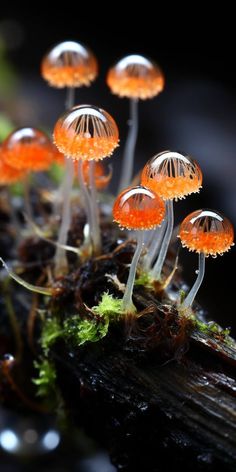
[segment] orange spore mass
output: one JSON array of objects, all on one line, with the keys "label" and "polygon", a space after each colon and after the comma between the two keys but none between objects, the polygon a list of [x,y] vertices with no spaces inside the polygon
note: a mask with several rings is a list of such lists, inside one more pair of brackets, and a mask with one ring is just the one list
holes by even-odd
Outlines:
[{"label": "orange spore mass", "polygon": [[111,155],[118,144],[119,138],[118,129],[115,122],[111,116],[103,110],[90,106],[86,106],[82,105],[74,108],[68,112],[61,118],[58,121],[54,129],[54,141],[59,151],[75,160],[81,159],[88,160],[99,160]]},{"label": "orange spore mass", "polygon": [[234,232],[233,227],[229,220],[218,213],[208,210],[199,210],[192,213],[185,218],[180,227],[179,237],[183,246],[188,248],[191,251],[202,252],[207,256],[211,255],[213,257],[228,251],[233,244],[234,236]]},{"label": "orange spore mass", "polygon": [[165,206],[163,200],[151,191],[140,186],[136,187],[131,187],[123,191],[116,199],[113,209],[113,215],[114,219],[121,227],[136,230],[142,229],[141,230],[151,229],[161,224],[165,216]]},{"label": "orange spore mass", "polygon": [[143,56],[136,55],[132,55],[126,57],[117,63],[114,67],[109,70],[107,78],[107,83],[112,92],[113,93],[121,97],[127,97],[133,99],[146,99],[154,97],[162,91],[164,87],[164,76],[158,65]]},{"label": "orange spore mass", "polygon": [[181,199],[190,194],[198,192],[200,190],[202,182],[202,172],[196,161],[187,156],[181,155],[182,154],[167,151],[156,156],[149,160],[142,171],[141,180],[141,184],[157,193],[165,200],[172,199]]},{"label": "orange spore mass", "polygon": [[2,148],[4,155],[4,159],[7,164],[19,170],[32,171],[39,171],[48,169],[53,160],[52,146],[46,135],[42,132],[33,128],[22,128],[12,133],[4,142]]},{"label": "orange spore mass", "polygon": [[47,63],[42,65],[42,74],[44,78],[50,85],[58,88],[71,87],[89,86],[90,84],[95,78],[97,74],[97,68],[95,64],[91,64],[87,66],[83,65],[73,66],[66,66],[56,67]]}]

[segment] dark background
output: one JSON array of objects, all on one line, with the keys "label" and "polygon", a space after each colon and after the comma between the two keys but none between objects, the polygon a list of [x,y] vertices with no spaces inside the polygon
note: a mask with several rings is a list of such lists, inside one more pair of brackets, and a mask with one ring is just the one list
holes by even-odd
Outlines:
[{"label": "dark background", "polygon": [[[236,173],[235,159],[236,149],[236,99],[233,57],[227,44],[227,37],[231,31],[229,22],[225,23],[223,17],[216,23],[215,14],[207,19],[204,10],[191,3],[191,13],[184,11],[177,16],[170,3],[168,13],[156,15],[149,4],[140,5],[139,12],[137,5],[128,5],[134,10],[132,15],[127,15],[127,5],[121,3],[117,4],[77,5],[63,3],[59,5],[49,4],[53,11],[51,15],[43,4],[33,4],[34,12],[22,8],[19,13],[13,4],[4,7],[0,14],[0,33],[5,39],[9,56],[19,76],[18,93],[14,98],[18,103],[18,107],[11,106],[9,111],[18,126],[28,124],[51,129],[64,107],[64,91],[50,89],[40,77],[40,61],[45,52],[53,45],[62,40],[73,39],[89,45],[98,58],[100,65],[100,74],[98,79],[91,87],[78,90],[76,102],[99,105],[108,110],[115,118],[120,128],[121,144],[113,159],[115,176],[119,171],[122,149],[126,133],[128,102],[111,95],[105,84],[106,71],[115,61],[124,55],[132,53],[141,53],[154,59],[161,65],[166,77],[166,89],[159,97],[140,103],[140,130],[136,155],[136,172],[154,154],[166,149],[186,151],[199,162],[204,174],[204,188],[198,196],[191,196],[175,205],[177,224],[189,212],[202,207],[207,207],[219,210],[236,223],[235,195]],[[207,260],[205,280],[199,294],[199,301],[209,310],[210,318],[217,319],[225,326],[231,325],[236,327],[233,298],[235,285],[235,250],[222,257]],[[197,257],[182,250],[181,259],[184,264],[184,274],[190,285],[194,279]]]}]

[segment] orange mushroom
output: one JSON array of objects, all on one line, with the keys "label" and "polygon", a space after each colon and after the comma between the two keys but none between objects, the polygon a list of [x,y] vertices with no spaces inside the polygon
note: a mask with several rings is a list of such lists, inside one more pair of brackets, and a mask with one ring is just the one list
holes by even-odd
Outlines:
[{"label": "orange mushroom", "polygon": [[115,221],[123,228],[135,230],[138,231],[137,236],[137,245],[130,268],[128,279],[122,303],[123,305],[123,311],[127,313],[132,313],[136,311],[132,298],[133,289],[137,265],[141,255],[143,247],[143,230],[149,230],[158,226],[161,224],[165,216],[165,206],[163,200],[156,194],[150,190],[141,186],[131,187],[121,192],[114,203],[113,212],[114,221]]},{"label": "orange mushroom", "polygon": [[41,72],[44,79],[52,86],[57,88],[89,86],[92,81],[96,78],[98,71],[97,61],[93,53],[88,48],[77,42],[73,41],[65,41],[52,48],[44,57],[41,66]]},{"label": "orange mushroom", "polygon": [[54,141],[59,151],[75,160],[100,160],[112,154],[114,150],[118,145],[119,138],[117,125],[111,116],[104,110],[88,105],[80,105],[67,112],[58,120],[54,129]]},{"label": "orange mushroom", "polygon": [[[118,129],[114,120],[106,111],[90,105],[81,105],[74,108],[63,115],[57,122],[54,129],[54,141],[59,151],[65,154],[70,160],[78,161],[78,176],[80,187],[86,203],[86,211],[90,229],[90,233],[93,243],[93,249],[95,253],[99,253],[101,249],[101,237],[100,233],[96,191],[94,176],[94,167],[95,161],[101,160],[107,156],[110,156],[118,145],[119,139]],[[89,166],[90,192],[86,186],[83,171],[83,162],[91,161]],[[59,244],[65,244],[66,235],[69,228],[69,218],[67,218],[68,212],[66,214],[67,227],[66,232],[63,217],[61,227],[63,230],[63,241],[59,239]],[[69,204],[70,187],[66,188],[64,204]]]},{"label": "orange mushroom", "polygon": [[197,162],[185,154],[177,152],[166,151],[156,155],[151,159],[147,163],[144,167],[141,177],[141,184],[155,192],[166,201],[167,217],[167,228],[165,233],[157,260],[151,272],[152,277],[157,280],[161,280],[161,274],[171,237],[174,223],[173,206],[173,200],[181,199],[192,193],[199,192],[202,184],[202,172]]},{"label": "orange mushroom", "polygon": [[164,76],[159,66],[153,61],[141,55],[130,55],[125,57],[115,64],[109,71],[107,77],[107,83],[112,92],[113,93],[121,97],[125,97],[136,100],[141,99],[143,100],[154,97],[162,91],[164,87]]},{"label": "orange mushroom", "polygon": [[195,211],[186,217],[181,224],[179,234],[182,246],[187,248],[191,251],[196,251],[199,255],[199,265],[197,278],[191,290],[180,307],[181,310],[185,310],[191,307],[197,293],[201,285],[205,271],[205,257],[211,256],[215,257],[228,251],[233,244],[234,236],[233,226],[229,220],[216,211],[206,209]]},{"label": "orange mushroom", "polygon": [[30,172],[31,171],[38,171],[47,170],[51,164],[53,159],[53,155],[51,143],[49,139],[42,131],[29,127],[14,130],[3,143],[2,146],[2,151],[4,154],[4,160],[8,165],[13,167],[16,169]]},{"label": "orange mushroom", "polygon": [[140,55],[130,55],[123,58],[108,71],[107,80],[107,84],[112,92],[120,97],[126,97],[130,99],[130,116],[129,125],[130,127],[125,147],[119,189],[120,191],[129,185],[132,178],[134,155],[138,131],[138,100],[152,98],[160,93],[164,87],[164,77],[160,68],[156,63],[145,57]]}]

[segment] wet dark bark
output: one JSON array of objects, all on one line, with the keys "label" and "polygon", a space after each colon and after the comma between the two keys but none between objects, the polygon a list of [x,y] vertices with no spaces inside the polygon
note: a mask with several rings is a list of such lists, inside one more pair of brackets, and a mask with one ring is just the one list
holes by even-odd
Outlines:
[{"label": "wet dark bark", "polygon": [[[174,470],[178,467],[190,468],[195,471],[206,470],[235,470],[236,451],[236,353],[234,349],[226,345],[220,337],[203,334],[195,330],[188,336],[176,342],[182,328],[176,327],[175,345],[170,345],[174,337],[166,330],[166,337],[149,346],[143,342],[154,319],[160,315],[160,309],[152,298],[153,310],[151,323],[137,327],[115,327],[104,340],[77,351],[68,349],[61,343],[56,346],[52,354],[57,368],[59,384],[71,417],[91,435],[97,438],[110,451],[114,464],[122,470],[140,470],[157,471]],[[161,316],[170,323],[169,313],[166,309]],[[139,342],[142,347],[138,349]]]}]

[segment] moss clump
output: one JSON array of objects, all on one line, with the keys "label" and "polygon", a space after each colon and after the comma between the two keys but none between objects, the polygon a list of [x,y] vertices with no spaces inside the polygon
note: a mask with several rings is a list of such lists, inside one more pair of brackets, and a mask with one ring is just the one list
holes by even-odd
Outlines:
[{"label": "moss clump", "polygon": [[217,323],[212,321],[208,322],[204,322],[199,320],[195,320],[195,325],[198,330],[203,333],[209,336],[213,336],[214,338],[219,340],[223,342],[227,345],[231,347],[236,347],[236,344],[234,340],[230,335],[230,328],[223,328]]},{"label": "moss clump", "polygon": [[107,292],[102,295],[102,298],[98,305],[93,307],[92,310],[97,314],[102,317],[108,317],[109,319],[116,318],[123,314],[122,307],[122,300],[114,297],[108,293]]},{"label": "moss clump", "polygon": [[98,320],[81,319],[79,316],[75,315],[65,321],[63,327],[63,335],[67,340],[75,345],[81,346],[87,342],[95,342],[103,338],[107,334],[108,330],[109,322],[108,318],[105,318],[98,321]]},{"label": "moss clump", "polygon": [[141,272],[138,276],[135,281],[135,285],[138,286],[145,286],[146,288],[153,289],[153,279],[150,275],[149,273],[145,272]]},{"label": "moss clump", "polygon": [[44,359],[38,362],[36,360],[34,364],[35,368],[38,370],[38,377],[33,379],[33,383],[37,386],[37,395],[41,397],[45,397],[48,398],[52,397],[52,396],[56,390],[56,372],[53,363],[51,362],[47,359]]},{"label": "moss clump", "polygon": [[63,330],[57,318],[49,318],[45,320],[41,336],[41,345],[43,350],[46,356],[48,353],[49,349],[59,337],[63,335]]}]

